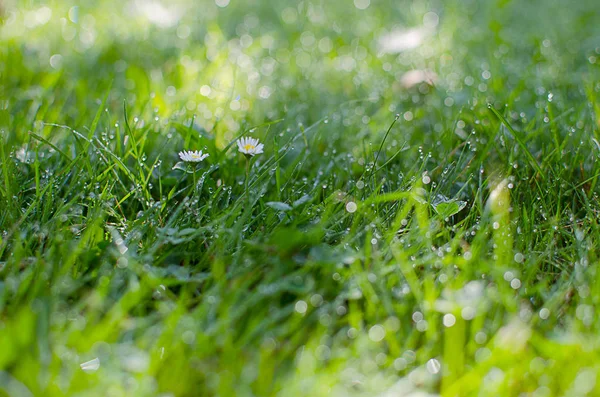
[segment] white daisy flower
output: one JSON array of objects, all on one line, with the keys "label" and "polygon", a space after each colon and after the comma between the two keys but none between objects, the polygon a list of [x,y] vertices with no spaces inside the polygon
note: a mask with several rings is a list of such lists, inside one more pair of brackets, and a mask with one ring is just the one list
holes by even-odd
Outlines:
[{"label": "white daisy flower", "polygon": [[243,137],[238,139],[237,143],[239,151],[240,152],[246,155],[252,156],[263,153],[264,145],[259,143],[259,140],[254,138],[248,137]]},{"label": "white daisy flower", "polygon": [[198,151],[185,151],[179,152],[179,156],[183,161],[188,162],[200,162],[204,160],[205,158],[209,156],[209,154],[203,154],[202,150]]}]

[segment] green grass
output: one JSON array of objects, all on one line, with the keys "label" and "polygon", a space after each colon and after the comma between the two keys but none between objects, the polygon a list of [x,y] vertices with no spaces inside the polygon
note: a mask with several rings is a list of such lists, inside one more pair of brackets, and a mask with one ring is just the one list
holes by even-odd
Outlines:
[{"label": "green grass", "polygon": [[[417,392],[446,396],[591,396],[600,394],[599,246],[600,106],[600,14],[595,0],[465,1],[398,2],[389,0],[353,1],[233,1],[223,9],[211,1],[175,1],[164,11],[153,1],[4,1],[0,51],[0,396],[407,396]],[[382,52],[380,38],[407,28],[423,28],[423,40],[413,48],[394,53]],[[246,161],[234,142],[241,136],[253,136],[265,143],[265,152]],[[196,168],[179,163],[178,151],[201,149],[211,155]],[[407,86],[406,72],[427,69],[434,80]],[[97,371],[82,371],[80,364],[99,358]],[[167,18],[152,23],[156,11]]]}]

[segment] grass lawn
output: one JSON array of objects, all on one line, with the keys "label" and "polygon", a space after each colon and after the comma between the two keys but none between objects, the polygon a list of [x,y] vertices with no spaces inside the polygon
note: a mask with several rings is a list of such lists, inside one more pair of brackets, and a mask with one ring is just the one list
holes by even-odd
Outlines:
[{"label": "grass lawn", "polygon": [[[278,0],[120,0],[3,0],[0,30],[0,396],[383,396],[600,396],[600,10],[597,0]],[[250,136],[265,146],[261,153],[242,154],[237,141]],[[198,162],[182,161],[178,152],[200,150],[209,156]]]}]

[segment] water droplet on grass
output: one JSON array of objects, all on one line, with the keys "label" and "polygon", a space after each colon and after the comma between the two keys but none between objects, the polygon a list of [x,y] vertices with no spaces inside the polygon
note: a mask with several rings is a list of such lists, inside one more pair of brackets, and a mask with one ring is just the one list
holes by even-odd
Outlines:
[{"label": "water droplet on grass", "polygon": [[404,358],[396,358],[398,359],[394,360],[394,368],[399,371],[400,371],[404,370],[407,366],[408,363],[407,362]]},{"label": "water droplet on grass", "polygon": [[454,315],[449,313],[447,314],[445,314],[443,318],[443,323],[445,327],[451,327],[455,325],[456,321],[456,319]]},{"label": "water droplet on grass", "polygon": [[310,300],[311,304],[315,307],[319,307],[323,302],[323,297],[319,294],[315,294],[311,296]]},{"label": "water droplet on grass", "polygon": [[91,373],[97,371],[100,367],[100,361],[98,357],[95,358],[91,360],[80,364],[80,368],[85,372]]},{"label": "water droplet on grass", "polygon": [[436,359],[430,359],[427,363],[426,365],[428,372],[432,373],[430,374],[435,374],[439,373],[441,369],[441,365],[439,361]]},{"label": "water droplet on grass", "polygon": [[385,329],[380,325],[373,325],[369,330],[369,337],[372,341],[376,342],[380,342],[385,336]]},{"label": "water droplet on grass", "polygon": [[425,320],[421,320],[417,322],[416,327],[419,332],[425,332],[428,328],[428,322]]},{"label": "water droplet on grass", "polygon": [[295,311],[300,314],[305,314],[307,310],[308,306],[306,302],[302,300],[299,300],[295,305]]},{"label": "water droplet on grass", "polygon": [[511,282],[510,284],[513,289],[519,289],[521,286],[521,282],[518,278],[514,278]]},{"label": "water droplet on grass", "polygon": [[356,212],[357,208],[357,204],[354,202],[351,201],[346,204],[346,211],[350,212],[348,213],[352,213]]}]

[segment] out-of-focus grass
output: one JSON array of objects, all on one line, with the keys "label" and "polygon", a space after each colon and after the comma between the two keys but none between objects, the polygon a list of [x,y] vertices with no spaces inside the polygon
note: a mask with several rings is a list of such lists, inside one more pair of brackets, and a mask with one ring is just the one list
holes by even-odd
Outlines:
[{"label": "out-of-focus grass", "polygon": [[[9,396],[251,395],[396,396],[420,392],[448,396],[485,395],[578,396],[599,394],[598,252],[599,98],[600,17],[596,1],[435,1],[395,2],[382,0],[328,1],[171,2],[101,1],[5,1],[0,51],[0,391]],[[245,159],[228,145],[243,133],[266,143],[265,154],[253,158],[246,192]],[[181,149],[203,149],[211,155],[194,174],[175,166]],[[80,364],[99,359],[98,369],[82,371]]]}]

